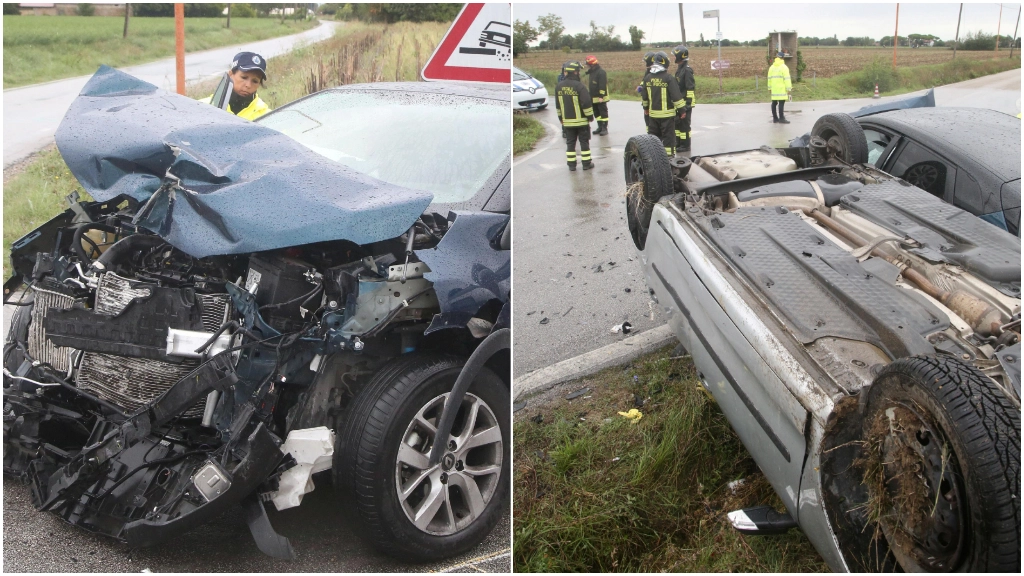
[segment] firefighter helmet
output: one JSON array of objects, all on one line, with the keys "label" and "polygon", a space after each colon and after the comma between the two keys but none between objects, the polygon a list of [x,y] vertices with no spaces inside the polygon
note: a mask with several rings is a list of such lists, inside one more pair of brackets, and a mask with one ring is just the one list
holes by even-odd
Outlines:
[{"label": "firefighter helmet", "polygon": [[577,61],[570,61],[563,64],[562,71],[563,75],[567,76],[574,75],[578,77],[582,69],[582,65]]},{"label": "firefighter helmet", "polygon": [[649,68],[653,63],[653,59],[656,53],[652,51],[649,51],[644,54],[643,61],[644,59],[645,68]]},{"label": "firefighter helmet", "polygon": [[659,65],[667,68],[669,65],[669,58],[667,53],[660,51],[654,55],[653,62],[654,65]]},{"label": "firefighter helmet", "polygon": [[592,66],[598,64],[598,59],[593,55],[588,55],[585,60],[585,64]]},{"label": "firefighter helmet", "polygon": [[680,45],[675,47],[672,51],[672,55],[673,55],[677,63],[688,59],[688,48],[684,45]]}]

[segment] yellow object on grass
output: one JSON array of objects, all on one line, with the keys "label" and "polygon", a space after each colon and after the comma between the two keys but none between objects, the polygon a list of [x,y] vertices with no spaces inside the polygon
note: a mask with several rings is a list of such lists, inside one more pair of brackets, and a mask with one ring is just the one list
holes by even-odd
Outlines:
[{"label": "yellow object on grass", "polygon": [[643,416],[642,412],[635,408],[633,408],[626,412],[618,412],[618,414],[624,417],[629,419],[635,423],[639,421]]}]

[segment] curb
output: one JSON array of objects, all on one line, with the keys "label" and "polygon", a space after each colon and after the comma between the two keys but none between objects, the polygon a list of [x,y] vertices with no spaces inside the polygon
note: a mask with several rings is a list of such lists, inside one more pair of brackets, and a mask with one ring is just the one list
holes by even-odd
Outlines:
[{"label": "curb", "polygon": [[513,380],[512,388],[514,400],[549,389],[560,383],[590,375],[609,367],[624,364],[644,354],[675,342],[676,338],[670,327],[666,324],[600,348],[534,371]]}]

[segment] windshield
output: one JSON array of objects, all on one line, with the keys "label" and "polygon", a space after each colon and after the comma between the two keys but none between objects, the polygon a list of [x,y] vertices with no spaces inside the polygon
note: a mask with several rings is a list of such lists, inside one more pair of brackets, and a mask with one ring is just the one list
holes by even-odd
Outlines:
[{"label": "windshield", "polygon": [[288,135],[323,156],[385,182],[433,192],[435,203],[458,203],[471,199],[508,156],[511,133],[507,103],[476,98],[425,93],[373,90],[339,90],[322,92],[260,119],[260,123]]},{"label": "windshield", "polygon": [[517,68],[513,68],[513,81],[519,81],[526,80],[530,78],[530,76]]}]

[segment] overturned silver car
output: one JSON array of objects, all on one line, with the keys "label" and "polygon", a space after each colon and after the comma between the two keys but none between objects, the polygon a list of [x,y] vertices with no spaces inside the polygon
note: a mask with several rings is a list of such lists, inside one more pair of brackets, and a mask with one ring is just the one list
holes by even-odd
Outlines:
[{"label": "overturned silver car", "polygon": [[[311,474],[329,471],[367,538],[386,552],[410,561],[443,558],[471,549],[491,531],[506,507],[509,493],[510,270],[508,90],[428,83],[353,85],[310,95],[251,123],[104,67],[91,79],[57,131],[57,147],[93,202],[69,196],[70,208],[12,245],[12,276],[4,286],[5,311],[14,310],[4,348],[4,475],[29,482],[34,505],[77,526],[139,546],[160,543],[241,503],[259,549],[276,557],[293,558],[291,543],[272,529],[264,507],[291,508],[313,487]],[[401,131],[417,133],[416,153],[396,159],[380,135]]]},{"label": "overturned silver car", "polygon": [[762,507],[731,512],[732,525],[749,534],[774,534],[799,526],[830,566],[837,571],[1020,571],[1020,394],[1021,246],[1018,238],[866,163],[864,133],[850,116],[835,114],[818,119],[808,147],[751,150],[669,161],[659,141],[647,135],[630,138],[624,155],[629,229],[641,257],[651,294],[669,314],[669,323],[692,356],[703,386],[711,393],[786,507],[785,512]]}]

